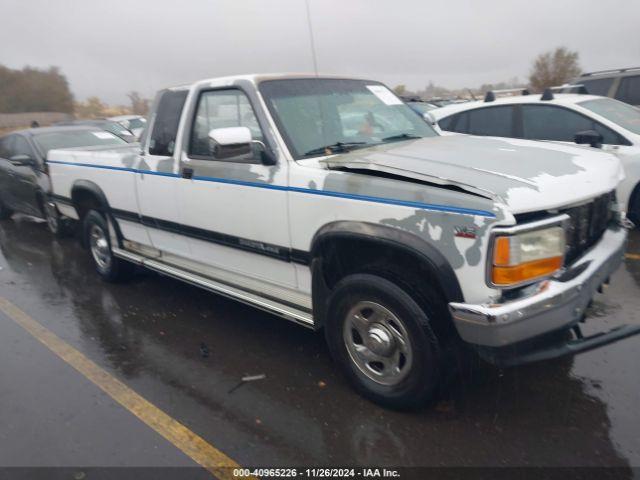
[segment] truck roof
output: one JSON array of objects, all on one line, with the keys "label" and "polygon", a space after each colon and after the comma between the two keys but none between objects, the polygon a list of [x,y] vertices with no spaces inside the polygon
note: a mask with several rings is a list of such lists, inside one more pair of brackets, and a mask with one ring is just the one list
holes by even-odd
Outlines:
[{"label": "truck roof", "polygon": [[212,85],[218,86],[223,85],[229,85],[239,80],[245,80],[257,84],[263,81],[270,80],[275,80],[309,78],[347,79],[360,80],[367,80],[359,77],[354,77],[346,75],[330,74],[299,73],[259,73],[236,75],[217,77],[199,80],[189,84],[182,84],[167,88],[173,90],[188,89],[194,87]]}]

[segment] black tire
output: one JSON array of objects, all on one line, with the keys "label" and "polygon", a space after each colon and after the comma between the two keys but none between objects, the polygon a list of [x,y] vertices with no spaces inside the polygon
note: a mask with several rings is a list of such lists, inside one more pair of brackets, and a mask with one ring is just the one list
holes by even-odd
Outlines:
[{"label": "black tire", "polygon": [[4,220],[8,219],[12,216],[14,212],[6,206],[0,198],[0,220]]},{"label": "black tire", "polygon": [[640,228],[640,187],[638,187],[636,192],[633,193],[632,199],[630,203],[628,212],[627,216],[635,225],[635,229]]},{"label": "black tire", "polygon": [[[433,398],[439,386],[442,371],[440,347],[430,321],[428,307],[422,308],[412,296],[393,282],[373,274],[354,274],[344,278],[334,288],[328,300],[328,313],[325,325],[325,335],[333,358],[340,366],[349,381],[360,394],[376,403],[395,409],[409,409],[422,406]],[[366,309],[369,304],[376,305],[396,317],[391,324],[398,321],[403,325],[388,329],[397,345],[397,334],[401,329],[411,349],[402,366],[402,354],[400,354],[400,368],[394,369],[399,372],[394,384],[383,384],[384,377],[375,378],[378,374],[374,361],[359,365],[353,348],[360,349],[369,341],[376,338],[369,335],[365,341],[352,326],[351,320],[354,309],[358,310],[362,304],[366,306],[362,316],[366,316]],[[367,332],[371,335],[373,326],[380,323],[369,320]],[[389,344],[378,343],[384,350]],[[352,346],[347,346],[348,342],[352,342]],[[362,345],[357,345],[359,339]],[[388,356],[389,352],[382,354]]]},{"label": "black tire", "polygon": [[83,222],[83,238],[96,267],[97,271],[103,280],[114,283],[128,280],[134,273],[136,265],[114,256],[112,251],[107,222],[102,214],[94,210],[90,210],[85,216]]}]

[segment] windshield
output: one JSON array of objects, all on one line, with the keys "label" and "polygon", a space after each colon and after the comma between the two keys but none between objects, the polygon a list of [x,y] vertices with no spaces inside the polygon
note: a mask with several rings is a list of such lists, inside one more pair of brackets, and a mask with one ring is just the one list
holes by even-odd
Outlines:
[{"label": "windshield", "polygon": [[415,138],[437,136],[436,132],[385,86],[378,83],[359,80],[329,79],[314,78],[309,79],[276,80],[261,82],[260,90],[294,157],[298,159],[331,153],[326,147],[345,146],[350,149]]},{"label": "windshield", "polygon": [[111,133],[106,131],[96,130],[80,130],[76,131],[71,131],[43,133],[34,135],[34,139],[45,158],[49,150],[63,148],[70,148],[94,146],[105,145],[127,145],[125,141]]},{"label": "windshield", "polygon": [[583,107],[632,132],[636,134],[640,134],[640,109],[624,103],[608,98],[597,99],[580,102],[578,104]]},{"label": "windshield", "polygon": [[98,125],[96,125],[106,130],[119,136],[123,136],[131,135],[131,132],[121,124],[116,122],[106,122]]}]

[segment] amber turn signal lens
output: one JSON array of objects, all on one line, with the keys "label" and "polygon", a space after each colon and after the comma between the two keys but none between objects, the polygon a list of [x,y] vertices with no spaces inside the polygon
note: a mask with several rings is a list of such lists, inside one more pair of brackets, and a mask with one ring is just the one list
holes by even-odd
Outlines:
[{"label": "amber turn signal lens", "polygon": [[494,265],[499,266],[506,266],[510,264],[510,238],[505,236],[496,238],[494,249]]},{"label": "amber turn signal lens", "polygon": [[555,272],[561,268],[563,260],[562,256],[554,257],[537,260],[510,267],[506,267],[494,266],[492,272],[492,282],[496,285],[512,285],[546,276]]}]

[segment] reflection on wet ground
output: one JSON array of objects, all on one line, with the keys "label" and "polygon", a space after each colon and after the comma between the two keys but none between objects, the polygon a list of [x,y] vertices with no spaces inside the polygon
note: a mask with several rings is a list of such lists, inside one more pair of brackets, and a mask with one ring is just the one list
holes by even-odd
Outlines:
[{"label": "reflection on wet ground", "polygon": [[[158,275],[142,272],[128,285],[109,285],[98,280],[87,255],[73,239],[54,240],[42,225],[23,219],[0,223],[0,293],[128,385],[240,463],[260,465],[355,464],[369,465],[490,466],[639,466],[640,417],[635,408],[640,401],[637,364],[640,338],[633,338],[577,357],[503,371],[485,365],[457,380],[436,405],[421,412],[401,413],[384,410],[358,397],[335,372],[321,336],[257,310]],[[598,297],[592,309],[590,323],[613,325],[623,322],[640,322],[640,261],[629,259],[616,275],[607,293]],[[242,376],[265,373],[267,378],[236,387]],[[633,233],[629,249],[640,253],[640,235]]]}]

